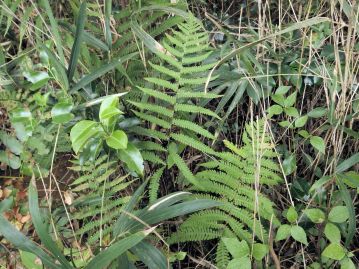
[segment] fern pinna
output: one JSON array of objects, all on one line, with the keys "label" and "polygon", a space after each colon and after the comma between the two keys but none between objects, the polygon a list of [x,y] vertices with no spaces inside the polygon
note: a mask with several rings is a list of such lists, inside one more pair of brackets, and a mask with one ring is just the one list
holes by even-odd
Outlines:
[{"label": "fern pinna", "polygon": [[158,53],[161,64],[149,63],[158,76],[146,78],[146,87],[138,87],[142,94],[141,102],[128,101],[134,106],[133,112],[136,116],[146,122],[147,126],[137,126],[130,130],[141,137],[143,141],[145,137],[153,139],[142,144],[142,155],[146,161],[163,166],[167,163],[170,168],[174,163],[189,183],[195,183],[194,177],[179,154],[187,146],[207,154],[215,154],[215,151],[202,139],[215,140],[215,135],[195,122],[195,118],[200,116],[205,121],[215,118],[219,118],[216,113],[204,107],[198,105],[199,100],[216,98],[218,95],[195,91],[194,88],[205,84],[209,70],[214,64],[205,62],[211,53],[208,41],[208,35],[196,18],[192,17],[186,22],[178,25],[179,31],[173,30],[172,35],[168,34],[162,43],[164,50]]},{"label": "fern pinna", "polygon": [[[72,209],[70,215],[73,221],[82,223],[81,228],[76,230],[76,234],[90,245],[96,245],[99,239],[104,239],[111,233],[110,226],[116,220],[121,213],[122,207],[130,200],[131,196],[128,196],[123,193],[134,180],[127,180],[128,176],[117,176],[116,162],[109,161],[107,155],[103,155],[97,159],[94,163],[89,162],[82,165],[75,165],[69,169],[79,172],[80,176],[71,183],[71,191],[76,197],[71,205]],[[64,219],[67,219],[65,212],[60,211],[56,213]],[[73,163],[79,163],[76,159]]]},{"label": "fern pinna", "polygon": [[[217,153],[217,159],[205,163],[200,166],[204,169],[195,175],[199,184],[192,187],[192,191],[197,193],[198,198],[206,197],[223,203],[219,208],[207,210],[193,214],[180,226],[179,230],[170,237],[169,243],[215,239],[226,237],[236,237],[249,243],[259,242],[266,243],[268,239],[268,232],[264,224],[271,222],[278,225],[278,221],[275,217],[272,202],[263,194],[265,187],[274,185],[281,181],[279,174],[280,170],[274,159],[276,155],[269,137],[265,130],[263,121],[259,120],[246,125],[242,139],[244,145],[240,148],[225,140],[225,145],[232,152],[225,152]],[[217,247],[217,262],[219,268],[225,268],[229,260],[229,253],[221,239]]]}]

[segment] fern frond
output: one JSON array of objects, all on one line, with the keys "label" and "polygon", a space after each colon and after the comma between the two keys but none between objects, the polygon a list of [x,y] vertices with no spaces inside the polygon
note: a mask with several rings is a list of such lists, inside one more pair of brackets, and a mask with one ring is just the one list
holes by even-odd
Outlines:
[{"label": "fern frond", "polygon": [[172,118],[173,116],[174,111],[168,109],[162,106],[157,105],[148,103],[144,103],[140,102],[129,101],[131,104],[137,107],[142,110],[145,110],[162,115],[167,117]]},{"label": "fern frond", "polygon": [[216,155],[216,153],[213,149],[208,146],[204,144],[198,140],[183,134],[179,134],[173,133],[169,136],[172,138],[176,141],[177,141],[185,145],[189,146],[198,150],[201,152],[204,152],[211,155]]},{"label": "fern frond", "polygon": [[153,203],[158,198],[159,182],[164,170],[164,167],[163,167],[159,169],[151,176],[151,177],[149,181],[149,199],[150,203]]},{"label": "fern frond", "polygon": [[191,121],[179,119],[174,119],[172,123],[175,125],[184,129],[187,129],[193,131],[193,132],[208,138],[211,139],[215,139],[214,135],[197,124]]},{"label": "fern frond", "polygon": [[161,92],[154,90],[146,88],[140,87],[138,87],[142,92],[146,94],[154,97],[167,102],[173,105],[174,104],[176,103],[176,98],[173,97]]},{"label": "fern frond", "polygon": [[197,113],[211,116],[215,118],[220,119],[220,118],[217,114],[210,110],[199,106],[187,104],[176,104],[174,108],[176,112],[177,111],[193,113]]}]

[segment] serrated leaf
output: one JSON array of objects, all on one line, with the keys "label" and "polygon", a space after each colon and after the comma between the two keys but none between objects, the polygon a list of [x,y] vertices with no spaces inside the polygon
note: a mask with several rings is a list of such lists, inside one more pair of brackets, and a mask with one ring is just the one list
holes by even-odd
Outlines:
[{"label": "serrated leaf", "polygon": [[307,245],[308,244],[307,237],[306,233],[303,228],[297,225],[291,227],[291,236],[297,241],[305,245]]},{"label": "serrated leaf", "polygon": [[279,95],[283,95],[287,93],[291,88],[291,86],[280,86],[275,92],[275,94]]},{"label": "serrated leaf", "polygon": [[294,124],[296,128],[300,128],[304,126],[306,123],[308,119],[308,117],[306,114],[305,116],[299,117],[299,118],[295,120]]},{"label": "serrated leaf", "polygon": [[346,221],[349,217],[349,212],[346,206],[334,206],[329,213],[328,217],[329,221],[337,223],[342,223]]},{"label": "serrated leaf", "polygon": [[324,231],[324,233],[327,239],[332,243],[340,243],[341,239],[341,234],[339,228],[334,224],[329,222],[329,223],[326,224]]},{"label": "serrated leaf", "polygon": [[284,104],[285,107],[291,107],[295,104],[297,92],[294,92],[285,99]]},{"label": "serrated leaf", "polygon": [[312,222],[317,223],[322,223],[325,219],[325,215],[323,211],[319,209],[313,208],[312,209],[308,209],[304,210],[304,212],[306,215]]},{"label": "serrated leaf", "polygon": [[258,243],[255,243],[253,246],[253,250],[252,254],[254,258],[258,261],[262,260],[268,253],[269,249],[267,245]]},{"label": "serrated leaf", "polygon": [[325,143],[323,139],[321,137],[317,136],[312,136],[310,139],[310,144],[321,153],[324,154],[325,154]]},{"label": "serrated leaf", "polygon": [[287,211],[287,212],[286,216],[288,221],[292,223],[296,222],[296,221],[298,218],[298,214],[296,210],[292,205]]},{"label": "serrated leaf", "polygon": [[290,236],[291,232],[291,226],[287,224],[283,224],[285,225],[282,225],[278,228],[275,239],[276,242],[279,241],[286,239]]},{"label": "serrated leaf", "polygon": [[331,243],[325,248],[322,254],[322,256],[326,257],[330,259],[336,260],[340,260],[344,258],[345,254],[345,249],[340,244],[336,243]]},{"label": "serrated leaf", "polygon": [[244,240],[240,242],[237,237],[233,237],[235,238],[222,238],[222,240],[224,243],[226,247],[231,254],[233,258],[241,258],[249,255],[250,253],[249,247],[246,241],[244,241]]},{"label": "serrated leaf", "polygon": [[278,105],[271,105],[273,106],[269,107],[267,111],[269,115],[278,115],[282,113],[283,111],[282,107]]},{"label": "serrated leaf", "polygon": [[287,107],[283,109],[285,110],[283,111],[287,114],[286,115],[293,117],[298,117],[299,115],[299,114],[298,110],[294,107]]},{"label": "serrated leaf", "polygon": [[314,109],[309,112],[308,111],[308,116],[312,118],[319,118],[323,116],[327,113],[327,109],[322,107],[319,107]]}]

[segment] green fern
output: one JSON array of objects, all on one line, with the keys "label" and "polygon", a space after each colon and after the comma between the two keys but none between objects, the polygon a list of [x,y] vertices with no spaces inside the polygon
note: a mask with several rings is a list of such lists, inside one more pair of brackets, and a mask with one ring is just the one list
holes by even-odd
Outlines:
[{"label": "green fern", "polygon": [[[279,167],[274,160],[276,156],[270,138],[265,129],[263,121],[259,120],[246,125],[245,131],[243,135],[243,146],[239,148],[225,140],[226,147],[232,152],[222,152],[215,155],[219,158],[202,164],[203,170],[197,173],[193,179],[198,183],[191,188],[199,198],[213,199],[223,204],[219,208],[207,210],[193,214],[180,226],[179,230],[168,239],[169,243],[203,240],[225,237],[237,237],[241,240],[245,240],[250,244],[257,242],[268,243],[268,232],[266,228],[271,220],[275,226],[279,223],[274,214],[273,204],[263,193],[259,192],[260,184],[262,192],[268,186],[274,185],[280,182]],[[230,255],[221,241],[217,247],[217,267],[226,268]]]},{"label": "green fern", "polygon": [[[154,164],[160,164],[159,159],[147,152],[153,151],[167,162],[170,166],[175,164],[188,182],[195,183],[193,174],[182,159],[180,155],[186,146],[211,155],[216,154],[209,144],[213,144],[216,135],[195,123],[198,117],[210,120],[215,118],[219,119],[218,115],[211,110],[198,105],[201,99],[210,99],[217,98],[217,95],[193,91],[193,87],[206,83],[208,72],[214,65],[213,63],[203,63],[211,54],[209,46],[207,33],[196,18],[192,17],[186,22],[178,25],[179,31],[172,30],[172,34],[167,34],[162,43],[166,51],[156,54],[163,62],[149,63],[156,75],[145,79],[148,85],[138,88],[143,94],[142,102],[129,102],[134,107],[133,112],[137,117],[146,122],[147,128],[137,126],[131,130],[143,140],[150,138],[154,139],[163,145],[168,154],[159,153],[152,145],[149,149],[145,145],[142,149],[145,153],[145,159]],[[177,145],[169,153],[169,146],[173,143]]]},{"label": "green fern", "polygon": [[[83,165],[76,165],[80,162],[78,160],[72,161],[75,165],[69,169],[80,173],[80,176],[71,183],[71,190],[76,198],[71,205],[73,209],[70,214],[71,219],[82,223],[81,228],[75,231],[76,235],[86,239],[87,244],[91,245],[95,245],[100,238],[100,227],[102,227],[102,238],[106,237],[110,231],[108,227],[117,219],[121,212],[122,208],[131,198],[123,193],[134,180],[128,180],[128,176],[117,176],[116,162],[112,162],[108,161],[108,155],[100,156],[94,163],[87,163]],[[59,212],[59,214],[64,214],[64,212]]]}]

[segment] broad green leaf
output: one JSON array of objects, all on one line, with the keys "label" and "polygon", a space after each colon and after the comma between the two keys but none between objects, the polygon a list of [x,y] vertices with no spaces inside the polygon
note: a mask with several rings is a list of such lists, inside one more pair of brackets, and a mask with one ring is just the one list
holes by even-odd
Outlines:
[{"label": "broad green leaf", "polygon": [[341,234],[339,228],[334,224],[329,222],[329,223],[326,224],[324,231],[324,233],[327,239],[332,243],[340,243],[341,239]]},{"label": "broad green leaf", "polygon": [[317,223],[322,223],[325,219],[325,214],[322,210],[314,208],[310,209],[303,210],[306,215],[312,222]]},{"label": "broad green leaf", "polygon": [[116,149],[126,149],[127,147],[128,139],[126,133],[121,130],[115,130],[111,135],[106,138],[106,142],[109,147]]},{"label": "broad green leaf", "polygon": [[321,137],[317,136],[312,136],[310,139],[310,144],[321,153],[324,154],[325,154],[325,146],[326,148],[324,140]]},{"label": "broad green leaf", "polygon": [[86,10],[86,0],[84,0],[81,4],[80,9],[78,13],[78,17],[76,23],[76,28],[75,39],[72,47],[69,65],[67,74],[69,82],[70,81],[71,81],[75,73],[75,72],[80,54],[81,45],[83,40],[83,36],[86,18],[87,17]]},{"label": "broad green leaf", "polygon": [[280,226],[277,231],[275,239],[276,242],[279,241],[286,239],[290,236],[291,232],[291,226],[287,224],[284,224]]},{"label": "broad green leaf", "polygon": [[8,153],[4,151],[0,151],[0,163],[4,163],[9,166],[13,169],[19,169],[21,165],[21,161],[19,157],[11,153]]},{"label": "broad green leaf", "polygon": [[278,115],[282,113],[283,111],[282,107],[278,105],[273,105],[267,109],[269,110],[267,111],[269,115]]},{"label": "broad green leaf", "polygon": [[107,97],[102,101],[100,108],[99,115],[99,117],[101,122],[108,128],[112,127],[112,126],[115,121],[115,119],[110,119],[113,117],[121,113],[121,111],[117,108],[119,103],[119,99],[116,95],[112,95]]},{"label": "broad green leaf", "polygon": [[64,102],[60,102],[53,106],[53,107],[51,111],[51,116],[54,123],[59,124],[67,123],[68,122],[74,118],[74,116],[71,112],[73,105],[70,103]]},{"label": "broad green leaf", "polygon": [[287,97],[284,101],[284,106],[287,107],[291,107],[295,104],[297,93],[298,92],[295,92],[293,93]]},{"label": "broad green leaf", "polygon": [[309,112],[308,111],[308,116],[312,118],[319,118],[323,116],[327,113],[327,109],[325,108],[319,107],[314,109]]},{"label": "broad green leaf", "polygon": [[253,246],[253,250],[252,254],[255,259],[259,261],[263,259],[268,253],[269,249],[267,245],[258,243],[255,243]]},{"label": "broad green leaf", "polygon": [[41,269],[43,268],[41,260],[35,255],[32,253],[20,250],[20,256],[22,265],[27,269]]},{"label": "broad green leaf", "polygon": [[336,243],[330,243],[323,251],[322,256],[329,258],[329,259],[338,260],[338,261],[344,258],[345,256],[346,250],[340,244]]},{"label": "broad green leaf", "polygon": [[294,124],[296,128],[300,128],[304,126],[306,123],[308,119],[308,116],[306,115],[304,116],[302,116],[297,119],[296,119]]},{"label": "broad green leaf", "polygon": [[118,153],[118,156],[122,161],[126,163],[126,164],[130,170],[136,172],[138,175],[143,176],[144,164],[142,156],[140,152],[132,143],[128,142],[127,147],[126,149],[120,149]]},{"label": "broad green leaf", "polygon": [[306,139],[311,136],[310,135],[308,132],[309,131],[304,130],[301,130],[297,133]]},{"label": "broad green leaf", "polygon": [[128,236],[111,245],[106,249],[96,255],[89,263],[84,269],[93,269],[106,268],[111,262],[122,254],[142,241],[149,233],[153,231],[153,227],[152,229],[145,231],[138,232],[134,234]]},{"label": "broad green leaf", "polygon": [[88,120],[84,120],[79,122],[74,126],[73,126],[70,132],[70,139],[72,143],[73,150],[77,153],[81,150],[89,139],[95,136],[99,133],[98,123],[93,121]]},{"label": "broad green leaf", "polygon": [[50,78],[47,72],[41,71],[27,71],[23,72],[24,77],[32,84],[29,88],[29,89],[33,91],[38,89],[42,87],[48,82]]},{"label": "broad green leaf", "polygon": [[275,92],[275,94],[279,95],[283,95],[287,93],[291,88],[291,86],[280,86],[280,88],[279,86]]},{"label": "broad green leaf", "polygon": [[286,216],[287,220],[291,223],[292,223],[296,222],[298,218],[298,214],[296,210],[292,205],[287,211]]},{"label": "broad green leaf", "polygon": [[307,237],[306,233],[303,228],[297,225],[291,227],[291,236],[297,241],[305,245],[308,245]]},{"label": "broad green leaf", "polygon": [[234,238],[222,238],[222,240],[224,243],[228,251],[229,251],[233,258],[240,258],[248,256],[250,253],[249,247],[246,241],[243,240],[240,242],[237,237],[232,237]]},{"label": "broad green leaf", "polygon": [[296,158],[294,154],[292,154],[288,156],[288,157],[284,159],[282,164],[285,175],[289,175],[293,173],[297,168],[296,162]]},{"label": "broad green leaf", "polygon": [[23,151],[23,146],[15,137],[11,136],[6,133],[2,131],[0,131],[0,143],[2,142],[11,152],[17,155],[20,155]]},{"label": "broad green leaf", "polygon": [[251,261],[249,257],[241,257],[243,258],[238,258],[234,259],[229,262],[227,267],[225,268],[228,269],[250,269],[252,268],[251,263]]},{"label": "broad green leaf", "polygon": [[283,95],[279,95],[276,94],[272,95],[272,100],[276,103],[282,106],[284,106],[285,103],[285,99]]},{"label": "broad green leaf", "polygon": [[329,213],[328,217],[329,221],[337,223],[342,223],[346,221],[349,217],[349,212],[346,206],[334,206]]},{"label": "broad green leaf", "polygon": [[288,107],[284,108],[284,113],[285,111],[286,115],[293,117],[299,117],[299,113],[297,109],[294,107]]},{"label": "broad green leaf", "polygon": [[346,258],[340,261],[341,266],[340,269],[357,269],[357,268],[353,262],[350,258]]}]

